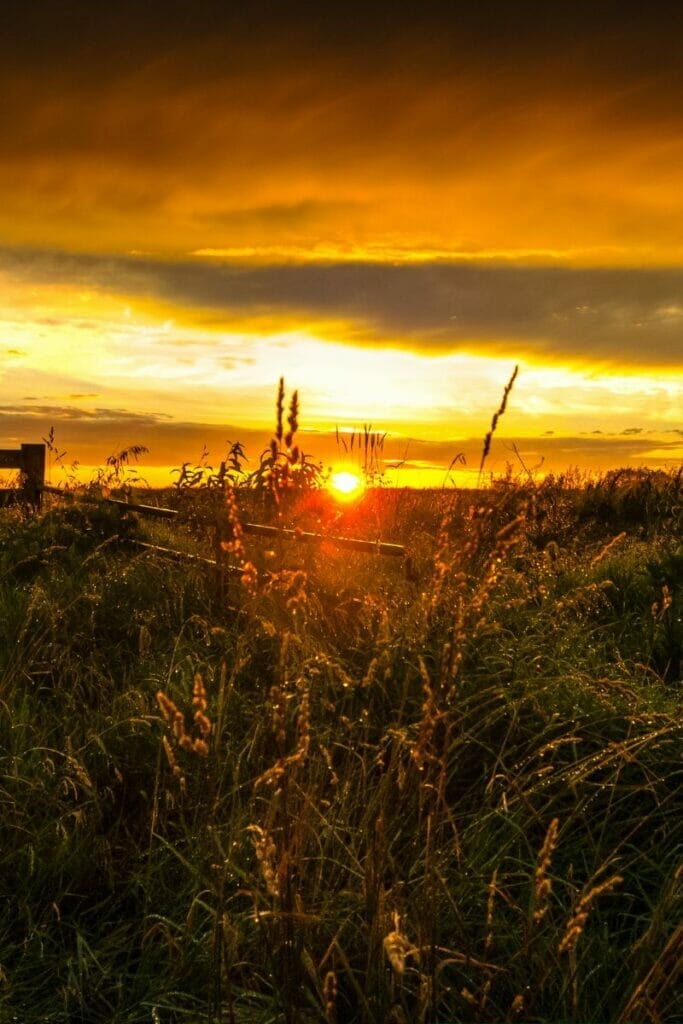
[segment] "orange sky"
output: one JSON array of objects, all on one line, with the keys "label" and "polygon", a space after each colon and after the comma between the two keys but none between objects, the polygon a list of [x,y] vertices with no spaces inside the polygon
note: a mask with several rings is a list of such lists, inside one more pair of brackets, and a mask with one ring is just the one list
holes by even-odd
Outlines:
[{"label": "orange sky", "polygon": [[423,5],[409,17],[386,5],[226,4],[217,2],[93,5],[27,0],[4,9],[0,53],[2,144],[0,156],[0,446],[41,437],[52,424],[72,457],[98,463],[116,444],[147,443],[149,465],[169,466],[198,456],[205,441],[219,451],[229,436],[252,439],[254,459],[270,426],[278,376],[301,391],[304,423],[321,458],[335,460],[331,431],[368,422],[391,433],[392,455],[423,469],[409,480],[432,482],[459,449],[472,461],[513,365],[521,366],[493,463],[502,469],[513,442],[543,468],[676,465],[683,461],[683,50],[682,13],[607,2],[597,13],[581,3],[559,11],[540,5]]}]

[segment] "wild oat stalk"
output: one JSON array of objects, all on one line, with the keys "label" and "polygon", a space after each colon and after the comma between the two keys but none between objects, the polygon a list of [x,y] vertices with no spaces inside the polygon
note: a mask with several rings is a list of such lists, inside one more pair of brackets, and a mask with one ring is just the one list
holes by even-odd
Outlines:
[{"label": "wild oat stalk", "polygon": [[498,424],[499,418],[505,413],[507,405],[508,398],[518,374],[519,366],[516,365],[510,378],[504,390],[500,406],[493,416],[490,429],[485,437],[482,452],[478,476],[477,487],[479,487],[481,482],[485,461],[490,451],[492,439]]},{"label": "wild oat stalk", "polygon": [[277,442],[281,442],[283,437],[283,420],[284,398],[285,393],[284,384],[284,379],[282,376],[279,380],[278,391],[276,402],[276,426],[275,437]]}]

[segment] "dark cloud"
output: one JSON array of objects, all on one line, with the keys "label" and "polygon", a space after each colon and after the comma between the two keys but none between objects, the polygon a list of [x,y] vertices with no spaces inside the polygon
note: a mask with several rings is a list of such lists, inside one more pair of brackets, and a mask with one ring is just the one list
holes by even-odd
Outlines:
[{"label": "dark cloud", "polygon": [[0,406],[0,446],[18,438],[25,442],[40,442],[54,426],[55,444],[65,450],[69,459],[76,459],[85,464],[102,464],[111,452],[132,444],[143,444],[150,452],[141,461],[142,466],[179,466],[182,462],[198,460],[206,446],[213,458],[223,458],[232,440],[240,439],[247,447],[251,466],[256,467],[260,453],[269,443],[270,433],[229,424],[221,425],[181,422],[171,422],[169,418],[146,415],[124,410],[105,410],[83,415],[70,407],[50,406],[28,408],[20,406]]},{"label": "dark cloud", "polygon": [[[247,468],[254,469],[270,439],[270,431],[245,428],[234,424],[210,424],[175,421],[124,410],[102,410],[91,415],[80,416],[70,407],[49,406],[28,408],[16,405],[0,407],[0,446],[11,441],[40,441],[54,425],[57,447],[84,464],[102,464],[111,452],[131,444],[144,444],[150,451],[139,463],[144,476],[144,466],[179,466],[186,461],[197,461],[206,446],[213,464],[226,454],[231,441],[240,440],[245,446],[249,461]],[[501,473],[508,462],[518,465],[518,454],[527,465],[536,465],[542,458],[544,471],[562,471],[571,466],[599,470],[606,466],[673,465],[681,463],[681,441],[617,435],[523,438],[503,434],[495,435],[486,468]],[[415,468],[436,468],[445,473],[456,455],[463,454],[465,468],[471,470],[478,467],[482,449],[482,437],[436,440],[388,434],[384,450],[387,462]],[[339,461],[340,454],[334,431],[302,431],[302,439],[306,452],[326,465]]]},{"label": "dark cloud", "polygon": [[406,8],[381,0],[365,5],[353,0],[337,3],[290,3],[285,0],[264,0],[260,3],[227,4],[224,0],[146,0],[123,0],[95,8],[84,0],[5,0],[2,12],[4,45],[9,66],[69,64],[73,69],[97,67],[101,74],[126,73],[142,62],[169,60],[200,45],[212,44],[222,63],[202,69],[207,76],[243,69],[258,56],[260,66],[296,61],[317,51],[325,57],[340,53],[353,67],[370,67],[405,52],[407,41],[423,61],[425,48],[440,55],[442,64],[483,59],[509,64],[513,59],[546,53],[548,59],[594,46],[604,51],[606,72],[628,59],[632,69],[658,67],[672,59],[676,49],[675,33],[682,21],[679,7],[668,4],[643,5],[605,0],[600,5],[578,2],[568,5],[522,2],[512,5],[483,0],[475,5],[430,1]]},{"label": "dark cloud", "polygon": [[[293,233],[304,246],[314,239],[364,243],[378,235],[433,241],[435,234],[481,246],[580,247],[615,243],[682,245],[679,155],[683,9],[609,2],[598,4],[309,3],[166,0],[122,0],[94,5],[80,0],[5,0],[0,11],[0,129],[1,133],[0,186],[13,200],[0,219],[3,236],[14,240],[129,249],[144,243],[157,251],[264,243],[272,233]],[[566,237],[557,238],[558,219]]]},{"label": "dark cloud", "polygon": [[[111,427],[112,424],[123,423],[135,426],[155,426],[173,418],[169,415],[137,413],[119,409],[101,408],[86,410],[71,406],[45,405],[0,405],[0,421],[18,417],[30,420],[42,419],[97,422]],[[75,395],[71,398],[92,397],[83,395]],[[24,401],[36,401],[27,397]]]},{"label": "dark cloud", "polygon": [[[519,456],[527,466],[541,462],[545,471],[563,471],[572,466],[591,470],[602,469],[606,466],[633,466],[648,465],[654,467],[681,464],[681,445],[679,441],[662,442],[637,438],[627,440],[622,437],[573,437],[507,438],[501,437],[494,438],[490,455],[487,461],[487,470],[501,471],[508,462],[520,468]],[[454,441],[411,440],[410,448],[411,461],[447,467],[456,452],[463,452],[468,469],[477,468],[481,454],[481,439],[469,439]]]},{"label": "dark cloud", "polygon": [[478,353],[534,354],[546,358],[602,362],[614,365],[679,367],[683,364],[683,270],[582,269],[448,263],[411,264],[335,263],[254,267],[200,262],[166,262],[137,258],[100,257],[47,250],[0,249],[0,269],[31,282],[64,283],[164,301],[175,304],[213,312],[215,324],[230,328],[231,318],[264,317],[316,318],[349,322],[354,343],[412,347],[441,354],[475,347]]}]

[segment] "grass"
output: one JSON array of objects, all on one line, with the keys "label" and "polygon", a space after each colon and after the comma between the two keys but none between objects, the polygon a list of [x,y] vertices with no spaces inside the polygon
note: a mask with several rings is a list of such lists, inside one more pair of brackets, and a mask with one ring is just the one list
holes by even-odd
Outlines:
[{"label": "grass", "polygon": [[683,824],[681,689],[683,582],[681,476],[642,473],[614,475],[583,489],[564,479],[477,493],[370,492],[360,510],[342,513],[306,487],[278,510],[279,521],[404,542],[417,569],[409,580],[394,561],[280,543],[269,553],[245,536],[239,557],[257,563],[263,578],[217,586],[212,574],[122,546],[116,537],[135,535],[210,554],[210,541],[187,514],[178,524],[147,526],[104,504],[55,508],[32,520],[7,509],[0,522],[0,1020],[27,1022],[246,1022],[559,1021],[672,1022],[681,1019]]}]

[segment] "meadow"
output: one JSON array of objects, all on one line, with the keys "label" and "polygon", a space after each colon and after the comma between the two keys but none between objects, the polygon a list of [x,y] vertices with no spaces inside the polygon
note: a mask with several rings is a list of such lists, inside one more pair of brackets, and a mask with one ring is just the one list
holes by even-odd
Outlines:
[{"label": "meadow", "polygon": [[[524,1021],[668,1024],[683,1018],[683,718],[683,474],[641,471],[613,473],[591,483],[567,477],[511,483],[485,491],[370,490],[357,503],[339,506],[310,479],[282,489],[278,505],[240,486],[176,488],[177,521],[155,524],[102,501],[54,502],[35,515],[20,507],[0,512],[0,1022],[295,1024]],[[405,543],[411,563],[317,545],[249,537],[239,521],[259,515],[281,524]],[[224,559],[227,575],[126,543],[139,540]],[[224,524],[223,544],[215,544],[214,524]]]}]

